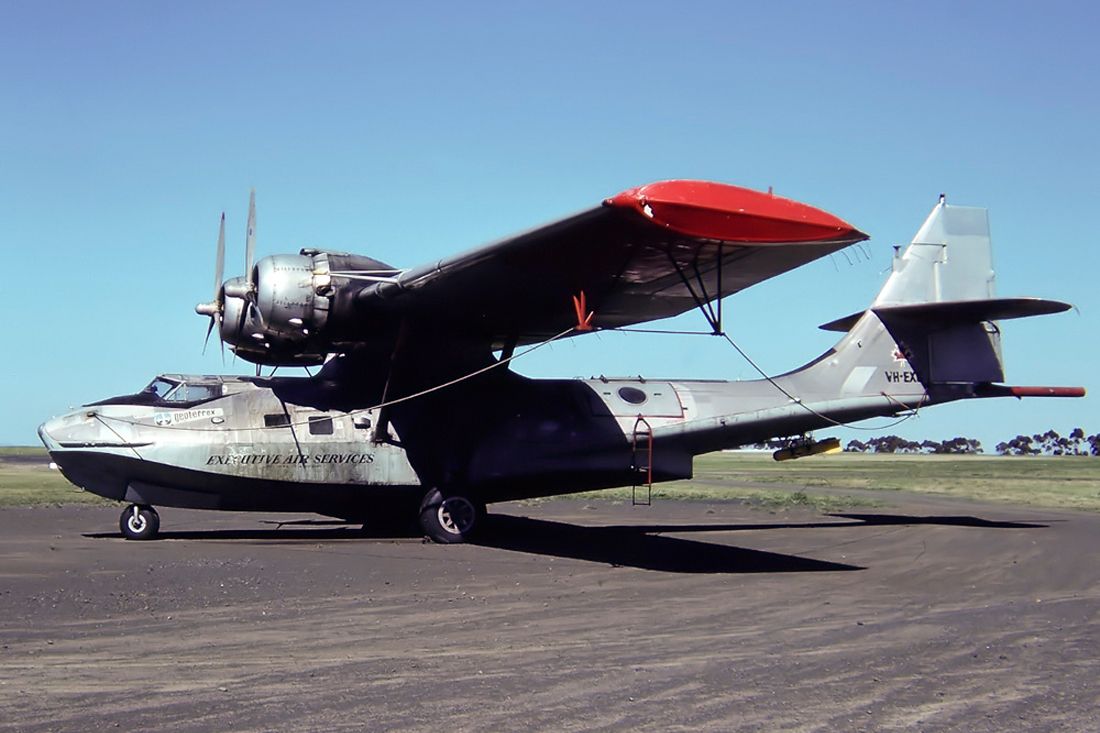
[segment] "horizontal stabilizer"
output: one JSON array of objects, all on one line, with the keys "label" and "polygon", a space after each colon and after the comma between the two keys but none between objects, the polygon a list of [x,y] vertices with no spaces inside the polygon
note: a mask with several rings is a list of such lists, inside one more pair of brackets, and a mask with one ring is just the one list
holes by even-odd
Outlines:
[{"label": "horizontal stabilizer", "polygon": [[[933,328],[968,323],[1003,320],[1056,313],[1068,310],[1073,306],[1064,302],[1028,297],[916,303],[912,304],[874,306],[871,310],[884,319],[900,318],[918,320]],[[865,312],[861,311],[819,326],[822,330],[848,332]]]}]

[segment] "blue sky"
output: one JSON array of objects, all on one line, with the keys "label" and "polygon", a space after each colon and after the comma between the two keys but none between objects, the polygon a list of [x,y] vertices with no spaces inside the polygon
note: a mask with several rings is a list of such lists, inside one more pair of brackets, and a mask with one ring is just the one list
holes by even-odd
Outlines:
[{"label": "blue sky", "polygon": [[[385,9],[362,3],[69,3],[0,1],[0,234],[8,324],[0,384],[0,444],[32,444],[38,422],[73,405],[139,388],[158,372],[249,372],[240,361],[222,368],[216,349],[200,354],[206,322],[191,309],[211,294],[218,215],[228,213],[228,275],[241,271],[248,189],[257,188],[259,255],[315,246],[366,254],[407,267],[572,213],[626,188],[664,178],[704,178],[764,189],[822,207],[872,235],[870,260],[825,259],[727,300],[727,328],[766,370],[780,372],[815,357],[835,339],[815,326],[866,306],[883,280],[892,245],[909,240],[942,191],[955,203],[990,208],[1000,295],[1041,295],[1074,302],[1079,312],[1003,324],[1008,382],[1019,384],[1074,384],[1097,390],[1097,211],[1100,200],[1100,63],[1093,40],[1100,12],[1087,3],[525,3],[405,3]],[[709,338],[599,335],[554,345],[517,365],[532,376],[644,374],[649,376],[751,378],[756,375],[729,347]],[[1093,396],[1080,400],[993,400],[935,408],[891,431],[913,438],[978,437],[987,443],[1049,428],[1100,431]],[[698,328],[698,316],[686,316],[676,325]]]}]

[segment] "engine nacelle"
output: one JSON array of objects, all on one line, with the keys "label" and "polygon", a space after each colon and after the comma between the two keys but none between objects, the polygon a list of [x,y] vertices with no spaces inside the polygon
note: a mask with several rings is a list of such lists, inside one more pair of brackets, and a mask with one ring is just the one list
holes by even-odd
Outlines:
[{"label": "engine nacelle", "polygon": [[301,255],[277,255],[261,259],[253,270],[251,287],[245,278],[234,278],[225,283],[220,335],[239,357],[252,362],[267,365],[307,365],[323,363],[326,351],[321,333],[327,321],[328,309],[332,290],[324,258]]},{"label": "engine nacelle", "polygon": [[312,256],[300,255],[277,255],[263,258],[257,263],[254,274],[256,307],[260,315],[265,335],[282,341],[303,343],[321,335],[326,325],[333,291],[327,256],[322,254]]},{"label": "engine nacelle", "polygon": [[235,278],[224,283],[221,337],[243,359],[265,365],[310,365],[323,363],[327,353],[337,350],[356,320],[350,309],[354,295],[362,286],[362,279],[379,280],[397,271],[381,262],[367,257],[304,250],[298,255],[287,254],[264,257],[253,269],[251,286],[245,278]]}]

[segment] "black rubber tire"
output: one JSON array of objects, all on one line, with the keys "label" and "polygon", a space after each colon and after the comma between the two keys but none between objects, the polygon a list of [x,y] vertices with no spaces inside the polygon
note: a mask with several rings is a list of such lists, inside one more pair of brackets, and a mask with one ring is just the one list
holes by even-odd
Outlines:
[{"label": "black rubber tire", "polygon": [[159,516],[155,509],[149,506],[138,507],[137,517],[134,513],[135,505],[131,505],[124,510],[120,517],[120,530],[125,539],[130,540],[142,541],[153,540],[158,536],[160,523]]},{"label": "black rubber tire", "polygon": [[483,522],[485,511],[484,504],[459,493],[449,493],[445,495],[437,489],[433,489],[425,497],[421,505],[419,518],[422,530],[432,541],[443,544],[452,544],[465,542],[475,535]]}]

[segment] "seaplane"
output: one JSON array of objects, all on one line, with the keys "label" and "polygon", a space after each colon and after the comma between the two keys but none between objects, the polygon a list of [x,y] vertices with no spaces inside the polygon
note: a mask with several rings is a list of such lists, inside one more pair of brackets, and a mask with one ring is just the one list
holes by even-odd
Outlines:
[{"label": "seaplane", "polygon": [[[1083,397],[1083,388],[1006,385],[1001,346],[1002,321],[1066,311],[1069,304],[1036,297],[996,297],[987,210],[950,204],[941,196],[907,247],[895,252],[885,283],[866,308],[821,326],[841,334],[833,348],[787,373],[737,381],[652,378],[532,379],[514,370],[515,358],[545,345],[700,311],[710,332],[738,346],[723,327],[722,303],[742,290],[869,239],[863,231],[818,208],[766,192],[707,181],[669,180],[625,190],[578,214],[460,254],[405,269],[365,256],[313,248],[255,259],[255,193],[249,202],[244,275],[224,280],[225,216],[218,234],[213,298],[195,308],[235,356],[258,365],[255,376],[161,374],[136,393],[96,401],[42,423],[38,434],[64,476],[79,488],[126,504],[118,522],[124,538],[147,541],[159,536],[159,507],[236,511],[311,513],[365,526],[404,519],[437,543],[463,542],[485,529],[487,506],[497,502],[624,486],[647,489],[657,482],[691,478],[696,455],[781,438],[791,441],[779,457],[794,458],[835,448],[835,441],[813,441],[812,432],[974,398]],[[278,367],[305,367],[303,376],[278,375]]]}]

